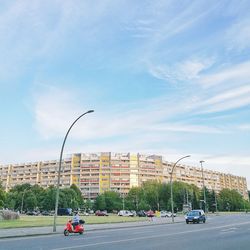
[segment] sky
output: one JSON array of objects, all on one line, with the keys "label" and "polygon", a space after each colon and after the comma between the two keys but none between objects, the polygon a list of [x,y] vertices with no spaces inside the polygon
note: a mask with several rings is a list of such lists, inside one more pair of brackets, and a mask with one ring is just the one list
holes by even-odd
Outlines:
[{"label": "sky", "polygon": [[249,0],[235,1],[194,1],[156,0],[152,1],[116,0],[19,0],[0,0],[0,112],[1,116],[0,129],[0,164],[19,163],[55,159],[59,159],[63,139],[70,125],[79,115],[93,108],[96,112],[83,116],[70,131],[64,150],[64,156],[78,152],[127,152],[163,155],[165,160],[174,162],[185,155],[192,155],[181,163],[199,167],[199,160],[204,160],[204,168],[246,177],[250,189],[250,4]]}]

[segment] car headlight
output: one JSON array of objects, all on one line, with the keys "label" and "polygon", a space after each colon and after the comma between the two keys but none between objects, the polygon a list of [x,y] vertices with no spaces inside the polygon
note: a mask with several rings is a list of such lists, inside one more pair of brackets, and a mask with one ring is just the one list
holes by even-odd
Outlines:
[{"label": "car headlight", "polygon": [[195,216],[194,219],[199,219],[199,217]]},{"label": "car headlight", "polygon": [[185,216],[185,220],[186,219],[189,217]]}]

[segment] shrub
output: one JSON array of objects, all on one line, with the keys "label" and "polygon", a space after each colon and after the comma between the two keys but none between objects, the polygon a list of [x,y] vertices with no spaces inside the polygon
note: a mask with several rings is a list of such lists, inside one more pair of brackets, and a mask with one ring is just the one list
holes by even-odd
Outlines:
[{"label": "shrub", "polygon": [[0,220],[15,220],[20,218],[19,213],[14,212],[9,210],[0,210]]}]

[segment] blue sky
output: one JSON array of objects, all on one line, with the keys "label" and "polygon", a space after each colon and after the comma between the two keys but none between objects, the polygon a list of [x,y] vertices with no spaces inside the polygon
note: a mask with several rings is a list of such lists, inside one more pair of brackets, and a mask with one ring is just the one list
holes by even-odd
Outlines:
[{"label": "blue sky", "polygon": [[199,167],[199,160],[205,160],[204,167],[210,169],[246,176],[250,184],[250,29],[250,1],[191,1],[131,1],[113,0],[91,1],[84,0],[60,1],[47,0],[39,1],[17,1],[1,0],[0,9],[0,104],[1,122],[0,164],[15,163],[59,158],[60,148],[66,131],[73,120],[82,113],[92,108],[96,111],[81,119],[72,130],[65,148],[65,155],[75,152],[96,152],[105,151],[155,153],[164,155],[166,160],[174,161],[186,154],[193,156],[184,162]]}]

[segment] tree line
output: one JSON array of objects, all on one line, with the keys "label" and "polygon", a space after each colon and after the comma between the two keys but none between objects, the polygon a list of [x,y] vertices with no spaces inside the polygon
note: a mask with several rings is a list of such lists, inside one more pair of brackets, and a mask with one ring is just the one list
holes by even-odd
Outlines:
[{"label": "tree line", "polygon": [[[107,191],[98,195],[94,201],[83,199],[81,192],[77,186],[73,184],[68,188],[64,188],[60,189],[59,203],[59,207],[66,208],[90,210],[107,210],[108,212],[117,211],[122,209],[139,211],[140,210],[171,210],[170,187],[170,183],[162,183],[155,181],[147,181],[140,187],[132,187],[127,195],[122,195],[113,191]],[[250,203],[243,198],[236,190],[223,189],[218,194],[205,188],[206,204],[204,202],[204,190],[192,185],[182,182],[173,182],[173,192],[174,208],[175,212],[182,211],[185,206],[194,209],[202,208],[212,212],[219,211],[241,211],[250,209]],[[55,205],[56,187],[52,186],[47,188],[43,188],[37,185],[31,185],[27,183],[20,185],[16,185],[6,193],[0,183],[0,208],[6,208],[17,211],[28,211],[32,210],[49,211],[54,210]]]}]

